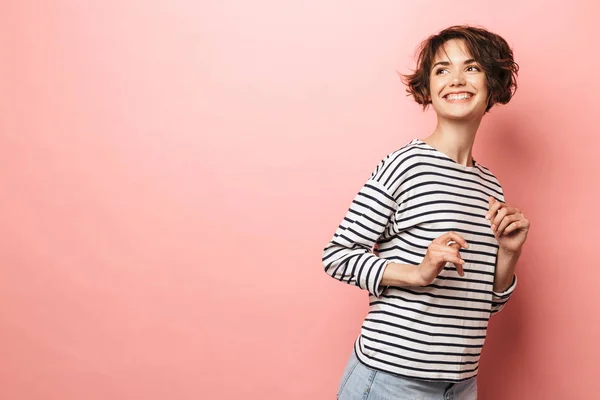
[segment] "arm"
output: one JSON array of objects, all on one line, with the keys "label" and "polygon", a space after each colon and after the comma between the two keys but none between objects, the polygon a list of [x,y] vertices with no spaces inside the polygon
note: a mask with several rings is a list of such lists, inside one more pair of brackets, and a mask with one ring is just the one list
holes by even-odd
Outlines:
[{"label": "arm", "polygon": [[[462,277],[462,260],[458,252],[461,247],[469,247],[463,237],[454,232],[449,232],[437,238],[431,243],[423,260],[420,265],[400,264],[376,256],[372,251],[373,247],[388,226],[390,218],[397,212],[398,204],[391,193],[395,193],[380,182],[384,180],[386,158],[380,163],[352,202],[348,211],[331,240],[323,250],[322,261],[327,273],[340,281],[355,285],[379,298],[385,286],[425,286],[432,282],[447,262],[453,262]],[[448,245],[449,241],[456,242]]]},{"label": "arm", "polygon": [[492,297],[492,315],[502,310],[510,298],[517,284],[517,277],[514,271],[521,252],[515,254],[506,252],[501,247],[498,252]]},{"label": "arm", "polygon": [[385,286],[413,286],[424,285],[418,274],[418,265],[403,264],[395,263],[389,263],[385,269],[383,275],[380,285]]},{"label": "arm", "polygon": [[449,231],[434,239],[428,247],[425,255],[419,265],[415,265],[391,263],[386,267],[381,284],[387,286],[426,286],[433,282],[443,269],[445,264],[449,263],[453,263],[456,267],[457,272],[460,276],[464,276],[464,271],[462,266],[465,262],[460,256],[459,250],[462,248],[469,248],[468,244],[464,238],[454,231]]},{"label": "arm", "polygon": [[489,199],[489,212],[485,217],[490,219],[491,228],[498,241],[499,247],[496,264],[492,301],[492,313],[496,313],[500,311],[509,299],[517,284],[517,277],[515,273],[516,264],[520,256],[530,228],[530,223],[519,209],[498,201],[492,195]]},{"label": "arm", "polygon": [[508,290],[514,280],[516,265],[521,254],[521,251],[513,254],[500,248],[498,252],[494,282],[494,292],[504,292]]},{"label": "arm", "polygon": [[[379,257],[372,253],[372,248],[386,228],[389,220],[397,209],[397,203],[384,185],[377,180],[369,179],[354,198],[346,215],[337,229],[332,239],[325,247],[322,254],[322,260],[326,273],[334,278],[346,283],[355,285],[364,290],[368,291],[378,297],[382,292],[381,281],[390,261]],[[389,271],[396,271],[394,267]]]}]

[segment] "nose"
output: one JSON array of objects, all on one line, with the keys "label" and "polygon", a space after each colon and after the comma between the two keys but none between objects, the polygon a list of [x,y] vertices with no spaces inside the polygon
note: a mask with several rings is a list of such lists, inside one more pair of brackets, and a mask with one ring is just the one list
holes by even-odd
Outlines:
[{"label": "nose", "polygon": [[456,71],[451,78],[451,85],[453,86],[460,85],[464,85],[466,82],[463,74],[462,71]]}]

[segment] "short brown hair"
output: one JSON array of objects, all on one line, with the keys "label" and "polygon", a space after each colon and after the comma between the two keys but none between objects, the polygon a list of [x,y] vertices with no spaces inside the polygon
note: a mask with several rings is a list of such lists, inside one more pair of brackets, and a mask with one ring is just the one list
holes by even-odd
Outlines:
[{"label": "short brown hair", "polygon": [[516,80],[519,67],[513,58],[513,53],[505,39],[498,35],[490,32],[483,28],[464,25],[456,25],[443,30],[436,34],[431,36],[422,42],[418,50],[417,67],[413,74],[401,74],[402,80],[407,86],[408,95],[412,95],[417,103],[423,105],[423,111],[431,104],[429,83],[432,64],[439,48],[447,41],[453,39],[462,39],[471,55],[481,66],[485,73],[488,92],[488,102],[485,112],[487,113],[495,103],[507,104],[514,94],[517,88]]}]

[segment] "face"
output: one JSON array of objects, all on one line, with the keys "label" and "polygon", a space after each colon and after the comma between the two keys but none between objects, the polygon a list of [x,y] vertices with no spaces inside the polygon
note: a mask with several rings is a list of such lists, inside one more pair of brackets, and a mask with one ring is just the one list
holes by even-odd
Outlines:
[{"label": "face", "polygon": [[446,42],[440,47],[432,64],[433,65],[430,75],[430,93],[432,105],[439,118],[458,120],[469,120],[481,118],[486,110],[488,93],[485,73],[478,63],[472,58],[462,40],[453,39]]}]

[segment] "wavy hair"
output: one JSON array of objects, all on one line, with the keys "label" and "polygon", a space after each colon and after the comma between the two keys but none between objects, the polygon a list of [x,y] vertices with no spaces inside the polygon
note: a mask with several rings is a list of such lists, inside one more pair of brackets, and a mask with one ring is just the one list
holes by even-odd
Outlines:
[{"label": "wavy hair", "polygon": [[456,25],[445,29],[429,37],[421,43],[418,50],[417,67],[413,74],[400,74],[402,81],[407,87],[408,96],[412,95],[417,103],[422,105],[425,111],[430,103],[431,105],[429,84],[432,65],[439,48],[447,41],[453,39],[462,39],[471,56],[477,61],[485,72],[488,95],[486,113],[497,103],[504,104],[508,103],[516,91],[517,87],[516,79],[518,74],[519,67],[513,58],[513,53],[507,42],[502,37],[483,28],[465,25]]}]

